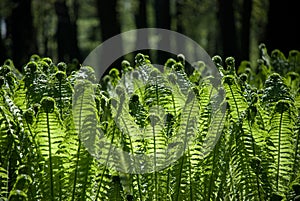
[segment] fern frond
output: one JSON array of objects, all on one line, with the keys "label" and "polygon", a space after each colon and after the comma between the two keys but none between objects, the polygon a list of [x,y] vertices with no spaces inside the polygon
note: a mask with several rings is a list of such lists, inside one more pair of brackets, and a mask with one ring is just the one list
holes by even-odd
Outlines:
[{"label": "fern frond", "polygon": [[281,100],[276,104],[270,119],[270,124],[271,126],[269,132],[269,136],[272,143],[272,147],[270,147],[271,154],[274,158],[274,162],[272,168],[270,168],[270,172],[272,180],[273,188],[276,192],[281,193],[286,193],[289,182],[292,175],[293,163],[294,162],[289,159],[293,158],[294,144],[292,140],[294,135],[295,121],[295,115],[293,111],[293,107],[289,101]]},{"label": "fern frond", "polygon": [[63,183],[61,179],[63,178],[60,171],[62,166],[62,162],[60,154],[60,146],[64,138],[64,126],[63,126],[56,107],[54,99],[49,97],[44,97],[41,102],[41,106],[40,110],[37,115],[37,118],[35,126],[35,133],[37,142],[39,146],[39,151],[43,157],[42,161],[45,176],[49,177],[49,180],[43,182],[42,187],[44,191],[44,196],[45,196],[52,200],[60,196],[61,184]]},{"label": "fern frond", "polygon": [[289,52],[288,59],[289,67],[289,71],[294,71],[292,72],[300,73],[299,69],[300,65],[300,52],[297,50],[292,50]]},{"label": "fern frond", "polygon": [[2,164],[0,162],[0,199],[5,200],[7,200],[9,192],[8,191],[8,179],[9,179],[7,171],[5,168],[1,167]]},{"label": "fern frond", "polygon": [[230,112],[232,120],[235,122],[238,122],[242,115],[248,107],[247,101],[245,99],[240,88],[236,82],[235,77],[230,75],[227,75],[223,77],[223,85],[226,93],[226,97],[228,100],[228,108]]}]

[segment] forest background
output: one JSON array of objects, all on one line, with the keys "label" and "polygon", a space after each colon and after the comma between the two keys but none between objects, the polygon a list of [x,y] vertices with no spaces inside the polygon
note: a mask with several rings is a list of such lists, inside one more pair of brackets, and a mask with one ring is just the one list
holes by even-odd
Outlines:
[{"label": "forest background", "polygon": [[[290,0],[285,1],[263,0],[131,0],[86,0],[82,1],[76,0],[0,0],[0,64],[8,58],[12,59],[17,69],[21,71],[32,54],[37,54],[41,56],[53,58],[54,62],[60,61],[73,62],[77,65],[83,62],[87,55],[102,42],[117,34],[134,29],[153,27],[171,30],[181,33],[191,38],[203,47],[210,56],[219,55],[223,57],[234,56],[237,64],[244,60],[252,61],[259,56],[258,44],[265,43],[269,51],[279,49],[287,56],[290,49],[300,50],[300,35],[298,26],[300,17],[296,1]],[[155,56],[155,52],[148,52],[156,63],[163,63],[165,59],[162,53],[160,57]],[[151,43],[151,39],[140,39],[136,36],[130,39],[134,43],[138,40],[144,40]],[[171,45],[172,41],[163,41]]]}]

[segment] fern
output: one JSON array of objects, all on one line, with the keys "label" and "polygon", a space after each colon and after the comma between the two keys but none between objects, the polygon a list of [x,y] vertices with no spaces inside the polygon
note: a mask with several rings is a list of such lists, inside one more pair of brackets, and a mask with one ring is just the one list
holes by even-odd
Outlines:
[{"label": "fern", "polygon": [[271,127],[269,131],[269,135],[273,146],[271,149],[272,156],[274,157],[274,161],[273,166],[270,170],[273,187],[274,190],[280,194],[283,193],[283,194],[287,191],[287,187],[290,181],[292,170],[292,161],[289,159],[294,157],[293,156],[294,145],[292,141],[294,133],[295,118],[290,102],[284,100],[280,100],[276,105],[273,111],[270,121]]},{"label": "fern", "polygon": [[170,58],[162,69],[155,68],[147,55],[136,54],[134,67],[127,61],[122,61],[121,70],[111,69],[98,85],[93,67],[82,66],[80,70],[70,72],[69,67],[74,64],[59,63],[55,64],[50,58],[33,55],[25,66],[23,75],[16,70],[11,60],[7,60],[0,68],[0,200],[139,200],[143,201],[165,200],[294,200],[299,196],[299,86],[299,51],[291,50],[287,58],[278,50],[272,51],[269,57],[265,44],[261,44],[259,48],[260,54],[256,67],[249,61],[243,62],[236,73],[235,68],[235,60],[231,57],[225,59],[224,68],[221,57],[217,56],[212,58],[221,76],[207,76],[206,64],[201,61],[193,63],[195,70],[191,72],[183,55],[179,54],[176,59]]},{"label": "fern", "polygon": [[39,145],[39,150],[43,158],[41,162],[42,162],[43,166],[43,176],[49,177],[49,181],[42,181],[41,186],[43,190],[43,196],[48,199],[52,200],[56,199],[61,196],[60,191],[62,187],[61,184],[63,184],[62,177],[60,172],[62,165],[61,156],[59,156],[60,146],[63,140],[64,136],[64,128],[58,114],[54,98],[44,97],[41,102],[41,106],[40,110],[37,115],[37,120],[35,126],[35,133],[37,142]]}]

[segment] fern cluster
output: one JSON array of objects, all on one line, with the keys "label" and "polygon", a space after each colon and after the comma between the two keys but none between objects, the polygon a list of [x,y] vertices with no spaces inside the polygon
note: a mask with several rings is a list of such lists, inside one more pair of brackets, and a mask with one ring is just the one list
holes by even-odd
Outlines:
[{"label": "fern cluster", "polygon": [[213,60],[221,76],[206,76],[205,71],[205,63],[201,61],[197,62],[192,73],[185,73],[186,62],[183,55],[167,60],[162,70],[154,67],[147,55],[137,54],[133,65],[126,61],[122,61],[122,70],[113,69],[97,83],[94,68],[83,65],[80,70],[68,71],[68,63],[54,63],[50,58],[33,55],[25,66],[23,75],[16,70],[11,60],[7,60],[0,68],[0,200],[65,200],[138,200],[142,201],[165,200],[179,201],[188,200],[297,200],[300,196],[300,52],[292,50],[287,58],[278,50],[274,50],[269,56],[263,43],[259,48],[261,54],[255,66],[247,60],[241,63],[237,72],[234,57],[226,58],[224,64],[221,57],[214,55]]}]

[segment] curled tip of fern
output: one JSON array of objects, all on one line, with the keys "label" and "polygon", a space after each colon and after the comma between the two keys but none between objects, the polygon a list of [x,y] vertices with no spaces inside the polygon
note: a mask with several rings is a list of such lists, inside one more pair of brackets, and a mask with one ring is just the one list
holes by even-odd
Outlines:
[{"label": "curled tip of fern", "polygon": [[5,76],[7,73],[11,72],[11,67],[5,64],[4,65],[0,67],[0,75]]},{"label": "curled tip of fern", "polygon": [[46,57],[41,60],[45,62],[49,65],[51,65],[53,63],[51,58],[47,57]]},{"label": "curled tip of fern", "polygon": [[35,61],[36,62],[40,60],[40,56],[36,54],[34,54],[30,57],[30,61]]},{"label": "curled tip of fern", "polygon": [[234,77],[231,75],[227,75],[223,77],[223,82],[229,85],[233,85],[234,83]]},{"label": "curled tip of fern", "polygon": [[268,86],[270,85],[272,86],[276,83],[282,83],[282,78],[278,73],[275,73],[271,74],[268,78],[265,83],[267,87]]},{"label": "curled tip of fern", "polygon": [[299,55],[300,55],[300,52],[297,50],[292,50],[290,51],[289,52],[289,59],[291,57],[295,57]]},{"label": "curled tip of fern", "polygon": [[245,69],[245,73],[248,75],[252,74],[251,73],[251,68],[246,67],[248,68]]},{"label": "curled tip of fern", "polygon": [[240,80],[245,83],[247,81],[248,77],[249,76],[245,73],[242,73],[239,77]]},{"label": "curled tip of fern", "polygon": [[166,61],[165,65],[166,67],[171,68],[172,68],[172,67],[176,62],[177,61],[172,58],[170,58]]},{"label": "curled tip of fern", "polygon": [[23,115],[25,119],[25,120],[28,124],[32,124],[33,123],[34,115],[34,110],[30,108],[31,109],[26,110]]},{"label": "curled tip of fern", "polygon": [[93,69],[91,66],[83,66],[79,69],[81,70],[79,71],[77,76],[78,76],[79,79],[86,79],[92,82],[93,84],[96,80],[95,73],[94,67]]},{"label": "curled tip of fern", "polygon": [[153,127],[160,121],[160,117],[155,114],[150,114],[149,117],[151,126]]},{"label": "curled tip of fern", "polygon": [[135,57],[135,63],[138,65],[142,65],[147,63],[151,63],[150,62],[147,55],[143,55],[142,53],[138,53]]},{"label": "curled tip of fern", "polygon": [[43,72],[47,72],[49,69],[49,64],[45,61],[40,61],[39,60],[38,65],[40,68],[40,70],[41,68]]},{"label": "curled tip of fern", "polygon": [[130,65],[130,62],[126,60],[124,60],[121,62],[122,70],[125,72],[127,72],[133,69],[132,68]]},{"label": "curled tip of fern", "polygon": [[275,110],[277,112],[281,113],[285,111],[290,110],[288,109],[292,106],[290,106],[290,102],[286,100],[279,100],[276,105]]},{"label": "curled tip of fern", "polygon": [[276,49],[271,52],[271,57],[272,59],[279,58],[285,59],[285,56],[284,55],[280,50]]},{"label": "curled tip of fern", "polygon": [[222,60],[221,56],[217,55],[216,55],[212,57],[212,61],[216,64],[222,65],[220,64],[222,64]]},{"label": "curled tip of fern", "polygon": [[58,70],[61,71],[65,72],[67,68],[67,67],[66,63],[63,62],[59,62],[57,65]]},{"label": "curled tip of fern", "polygon": [[294,72],[289,72],[285,75],[288,76],[290,76],[293,80],[299,78],[300,76],[298,73]]},{"label": "curled tip of fern", "polygon": [[32,61],[30,61],[30,63],[29,61],[25,67],[25,71],[28,72],[32,72],[33,73],[34,71],[35,73],[38,67],[36,62]]},{"label": "curled tip of fern", "polygon": [[11,59],[7,59],[4,61],[4,65],[9,65],[7,66],[13,67],[14,65],[13,61]]},{"label": "curled tip of fern", "polygon": [[234,70],[235,66],[235,61],[234,57],[227,57],[225,61],[227,68],[233,68]]},{"label": "curled tip of fern", "polygon": [[205,67],[206,67],[206,66],[205,62],[201,61],[197,61],[197,65],[199,69],[201,69]]},{"label": "curled tip of fern", "polygon": [[55,73],[55,77],[60,81],[62,81],[62,80],[66,79],[66,73],[62,71],[59,71]]},{"label": "curled tip of fern", "polygon": [[52,113],[54,110],[55,104],[55,100],[53,98],[49,97],[44,97],[41,101],[41,108],[47,113]]},{"label": "curled tip of fern", "polygon": [[258,48],[260,49],[258,50],[265,50],[266,49],[266,45],[263,43],[261,43]]},{"label": "curled tip of fern", "polygon": [[5,82],[5,78],[2,76],[0,76],[0,88],[2,88],[2,86],[3,86]]},{"label": "curled tip of fern", "polygon": [[184,65],[185,61],[185,56],[183,54],[179,54],[178,53],[177,58],[179,61],[180,62]]},{"label": "curled tip of fern", "polygon": [[114,68],[113,68],[109,71],[109,75],[115,78],[119,76],[119,74],[120,74],[118,69]]},{"label": "curled tip of fern", "polygon": [[184,69],[184,67],[181,63],[177,63],[173,65],[172,68],[176,71],[180,71]]}]

